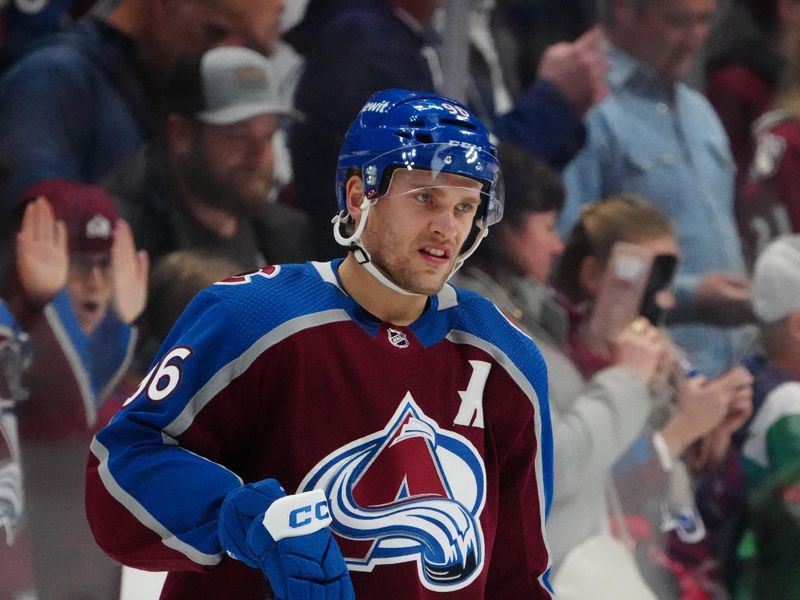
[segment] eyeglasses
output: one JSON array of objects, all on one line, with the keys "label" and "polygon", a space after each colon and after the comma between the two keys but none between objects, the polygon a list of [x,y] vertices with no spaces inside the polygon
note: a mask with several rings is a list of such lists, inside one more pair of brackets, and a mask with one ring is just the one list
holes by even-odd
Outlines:
[{"label": "eyeglasses", "polygon": [[99,269],[104,276],[110,271],[111,265],[111,261],[110,254],[106,253],[91,254],[81,253],[73,253],[70,257],[70,270],[75,274],[81,276],[86,276],[96,269]]}]

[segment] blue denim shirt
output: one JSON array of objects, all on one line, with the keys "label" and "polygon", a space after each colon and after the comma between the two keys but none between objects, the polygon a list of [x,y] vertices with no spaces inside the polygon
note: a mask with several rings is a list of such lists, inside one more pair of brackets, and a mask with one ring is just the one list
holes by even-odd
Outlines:
[{"label": "blue denim shirt", "polygon": [[[641,195],[660,208],[673,223],[682,253],[682,263],[676,281],[677,304],[673,312],[683,320],[691,319],[694,308],[692,300],[700,278],[713,270],[742,275],[745,271],[740,242],[733,215],[734,165],[725,133],[712,107],[701,94],[682,83],[665,83],[648,66],[614,47],[608,52],[611,68],[609,74],[610,96],[587,115],[588,143],[564,172],[567,200],[558,226],[564,235],[578,219],[582,205],[622,192]],[[699,372],[712,376],[732,366],[738,356],[741,333],[735,329],[694,324],[672,326],[671,331],[675,340],[684,349]]]}]

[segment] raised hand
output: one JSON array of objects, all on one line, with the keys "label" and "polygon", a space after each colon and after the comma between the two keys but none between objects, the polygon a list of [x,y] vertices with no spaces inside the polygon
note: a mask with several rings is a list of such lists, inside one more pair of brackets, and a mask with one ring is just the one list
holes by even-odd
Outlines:
[{"label": "raised hand", "polygon": [[608,93],[608,86],[605,79],[608,68],[608,63],[605,53],[606,40],[603,30],[598,26],[589,30],[572,43],[561,42],[548,47],[542,55],[537,75],[557,86],[579,113],[583,114],[596,104],[603,100]]},{"label": "raised hand", "polygon": [[19,280],[27,300],[38,307],[49,302],[66,283],[69,269],[69,259],[66,227],[63,221],[56,219],[51,204],[42,195],[29,203],[25,209],[21,227],[16,236],[16,267]]},{"label": "raised hand", "polygon": [[145,308],[148,288],[149,257],[145,250],[136,251],[131,229],[128,223],[120,217],[116,223],[111,251],[112,280],[113,290],[113,302],[115,311],[120,320],[126,323],[133,323]]}]

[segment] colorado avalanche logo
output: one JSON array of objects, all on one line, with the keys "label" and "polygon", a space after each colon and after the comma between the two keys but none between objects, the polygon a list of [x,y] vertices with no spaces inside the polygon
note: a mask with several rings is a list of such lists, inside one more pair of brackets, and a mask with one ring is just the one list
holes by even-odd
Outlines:
[{"label": "colorado avalanche logo", "polygon": [[408,392],[383,431],[360,439],[330,454],[311,471],[300,485],[298,491],[323,489],[329,500],[333,531],[350,570],[371,571],[376,565],[416,561],[421,582],[426,588],[441,592],[455,591],[469,585],[480,573],[484,564],[484,542],[479,520],[485,501],[485,469],[478,453],[468,440],[452,432],[440,429],[437,423],[425,415]]}]

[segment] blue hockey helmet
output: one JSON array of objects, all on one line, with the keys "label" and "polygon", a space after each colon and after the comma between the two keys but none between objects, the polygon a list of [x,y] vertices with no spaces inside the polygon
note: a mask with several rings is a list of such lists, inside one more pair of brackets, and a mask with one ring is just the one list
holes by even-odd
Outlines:
[{"label": "blue hockey helmet", "polygon": [[[502,219],[504,197],[500,167],[487,127],[459,102],[439,95],[399,89],[389,89],[374,94],[364,106],[348,130],[339,155],[336,184],[339,210],[333,220],[333,234],[338,243],[354,251],[359,262],[383,284],[400,293],[415,295],[400,287],[371,263],[370,253],[360,239],[371,208],[389,189],[392,176],[399,169],[426,171],[431,177],[424,187],[452,186],[445,177],[439,178],[439,174],[454,174],[480,182],[481,205],[476,214],[473,230],[465,242],[454,263],[452,275],[474,251],[488,232],[488,227]],[[347,208],[346,180],[356,172],[363,180],[364,194],[361,206],[362,216],[357,226],[345,234],[345,225],[353,223]]]},{"label": "blue hockey helmet", "polygon": [[336,184],[338,205],[341,217],[347,214],[345,186],[348,174],[354,168],[360,169],[364,184],[366,198],[373,202],[386,192],[392,172],[398,168],[410,168],[461,175],[481,182],[485,201],[479,215],[486,227],[501,220],[503,209],[503,197],[500,169],[496,156],[496,150],[486,126],[459,102],[439,95],[399,89],[389,89],[374,94],[364,106],[348,130],[339,155]]}]

